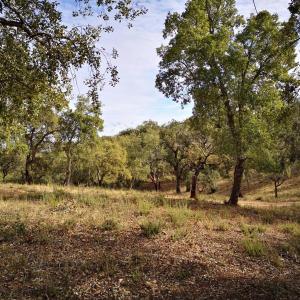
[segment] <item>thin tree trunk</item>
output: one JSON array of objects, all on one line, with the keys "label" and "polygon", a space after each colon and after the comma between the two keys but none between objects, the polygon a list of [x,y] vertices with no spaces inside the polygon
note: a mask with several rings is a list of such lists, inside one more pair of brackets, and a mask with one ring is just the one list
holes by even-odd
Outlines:
[{"label": "thin tree trunk", "polygon": [[65,185],[69,186],[71,184],[71,180],[72,166],[72,162],[70,154],[68,154],[67,157],[67,168],[66,172]]},{"label": "thin tree trunk", "polygon": [[25,183],[30,184],[34,183],[33,182],[33,181],[30,169],[31,167],[31,160],[30,155],[27,155],[25,165]]},{"label": "thin tree trunk", "polygon": [[275,194],[275,198],[278,198],[278,186],[276,181],[275,180],[274,185],[275,189],[274,190]]},{"label": "thin tree trunk", "polygon": [[229,202],[228,200],[227,204],[232,205],[237,205],[238,203],[238,199],[240,194],[241,186],[242,179],[244,171],[244,167],[245,159],[243,158],[238,158],[237,161],[235,168],[234,175],[234,180],[230,197]]},{"label": "thin tree trunk", "polygon": [[196,174],[195,173],[192,177],[191,191],[190,198],[198,199],[197,198],[197,183],[198,175]]},{"label": "thin tree trunk", "polygon": [[191,190],[191,183],[189,179],[186,183],[186,192],[190,192]]},{"label": "thin tree trunk", "polygon": [[176,193],[180,194],[181,193],[180,182],[180,177],[177,171],[176,173]]}]

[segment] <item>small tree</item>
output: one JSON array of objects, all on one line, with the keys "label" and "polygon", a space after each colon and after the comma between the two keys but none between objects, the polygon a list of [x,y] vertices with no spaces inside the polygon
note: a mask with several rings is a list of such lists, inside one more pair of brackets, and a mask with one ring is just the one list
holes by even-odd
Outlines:
[{"label": "small tree", "polygon": [[105,183],[114,183],[119,176],[123,175],[128,176],[128,171],[126,167],[127,160],[127,156],[126,151],[116,140],[110,139],[106,139],[102,138],[97,142],[95,146],[91,148],[90,163],[90,167],[94,175],[95,173],[96,180],[99,186],[101,186]]},{"label": "small tree", "polygon": [[187,171],[189,167],[188,152],[191,145],[190,132],[187,124],[178,122],[177,121],[173,121],[162,128],[160,135],[162,144],[165,150],[165,158],[166,162],[170,165],[173,170],[176,180],[176,192],[179,193],[181,192],[181,181],[185,172]]},{"label": "small tree", "polygon": [[195,130],[194,128],[190,128],[191,132],[190,136],[191,140],[191,144],[188,150],[188,158],[190,169],[193,173],[191,181],[191,191],[190,197],[196,199],[197,199],[197,193],[198,189],[197,185],[200,172],[204,170],[207,165],[209,159],[214,152],[214,148],[212,139],[208,135],[208,131],[200,130]]},{"label": "small tree", "polygon": [[48,149],[50,145],[54,143],[56,139],[55,135],[58,131],[59,127],[59,119],[58,114],[66,104],[64,94],[52,89],[45,89],[43,93],[35,95],[35,94],[29,96],[22,104],[23,108],[21,109],[22,113],[21,117],[22,119],[22,124],[19,124],[20,128],[22,125],[24,132],[24,139],[27,146],[24,175],[24,181],[29,184],[33,184],[34,177],[32,173],[34,165],[37,163],[39,153]]}]

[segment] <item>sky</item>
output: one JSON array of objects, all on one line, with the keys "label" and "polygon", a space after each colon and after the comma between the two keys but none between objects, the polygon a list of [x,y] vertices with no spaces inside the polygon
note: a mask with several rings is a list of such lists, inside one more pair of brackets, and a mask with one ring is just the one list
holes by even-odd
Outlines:
[{"label": "sky", "polygon": [[[156,121],[160,124],[167,123],[173,119],[181,121],[192,115],[192,105],[188,105],[182,108],[180,104],[164,97],[155,87],[155,80],[158,70],[159,58],[156,53],[156,48],[163,44],[162,32],[165,19],[169,11],[174,12],[182,12],[184,8],[186,0],[140,0],[141,4],[145,6],[148,10],[147,14],[140,17],[133,22],[134,26],[129,30],[125,24],[116,25],[114,32],[103,36],[101,42],[101,46],[105,47],[108,51],[115,47],[117,49],[119,56],[115,62],[118,68],[120,81],[116,87],[105,86],[100,95],[104,122],[104,135],[113,135],[127,128],[133,128],[147,120],[152,120]],[[289,16],[288,6],[289,0],[255,0],[258,11],[266,9],[273,13],[277,13],[282,20],[286,20]],[[236,3],[239,13],[246,17],[255,12],[252,0],[237,0]],[[74,93],[84,93],[86,90],[82,83],[87,71],[84,69],[77,74],[77,82],[73,82],[74,88]],[[71,5],[63,5],[66,15],[70,14],[72,9]],[[96,18],[93,22],[97,22]]]}]

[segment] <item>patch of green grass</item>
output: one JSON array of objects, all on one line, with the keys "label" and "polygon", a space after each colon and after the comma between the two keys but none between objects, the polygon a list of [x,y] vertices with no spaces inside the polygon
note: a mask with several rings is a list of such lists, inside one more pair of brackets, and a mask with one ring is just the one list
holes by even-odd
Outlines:
[{"label": "patch of green grass", "polygon": [[280,225],[280,227],[281,231],[288,234],[293,235],[295,236],[300,235],[300,225],[297,223],[287,223]]},{"label": "patch of green grass", "polygon": [[274,223],[276,219],[276,215],[271,211],[263,211],[265,212],[260,212],[262,213],[261,218],[262,222],[266,224],[272,224]]},{"label": "patch of green grass", "polygon": [[266,230],[265,226],[260,224],[258,225],[252,225],[244,224],[244,223],[240,225],[240,228],[242,232],[245,236],[252,237],[254,237],[265,232]]},{"label": "patch of green grass", "polygon": [[9,223],[8,224],[4,223],[0,224],[0,238],[5,241],[9,241],[15,238],[16,237],[24,236],[27,232],[27,228],[24,222],[23,222],[18,219],[15,222]]},{"label": "patch of green grass", "polygon": [[160,194],[158,195],[152,200],[154,204],[156,207],[165,206],[167,203],[167,201],[165,197],[163,196],[165,195]]},{"label": "patch of green grass", "polygon": [[221,220],[217,220],[213,221],[213,227],[212,225],[213,230],[218,231],[227,231],[229,228],[229,224],[224,221],[225,220],[219,219]]},{"label": "patch of green grass", "polygon": [[134,269],[131,273],[131,277],[133,282],[137,283],[141,281],[143,278],[143,272],[138,268]]},{"label": "patch of green grass", "polygon": [[242,240],[242,244],[244,249],[249,256],[254,257],[261,257],[266,255],[267,253],[267,249],[264,243],[259,240],[255,238],[251,238],[247,237]]},{"label": "patch of green grass", "polygon": [[160,233],[162,226],[163,225],[159,222],[155,221],[146,221],[141,224],[140,225],[141,231],[142,229],[142,234],[147,237],[151,237]]},{"label": "patch of green grass", "polygon": [[171,240],[174,241],[178,241],[182,239],[187,236],[188,232],[186,228],[181,227],[179,228],[175,228],[171,234]]},{"label": "patch of green grass", "polygon": [[138,206],[138,214],[144,216],[148,216],[153,208],[154,204],[149,201],[144,200],[140,200],[140,202],[139,200],[137,204]]},{"label": "patch of green grass", "polygon": [[117,230],[119,228],[119,224],[116,220],[110,219],[108,219],[104,221],[101,225],[101,229],[105,231],[110,231]]},{"label": "patch of green grass", "polygon": [[185,207],[181,208],[169,207],[165,209],[167,210],[166,211],[168,216],[172,224],[176,226],[180,226],[184,225],[193,214],[191,210]]}]

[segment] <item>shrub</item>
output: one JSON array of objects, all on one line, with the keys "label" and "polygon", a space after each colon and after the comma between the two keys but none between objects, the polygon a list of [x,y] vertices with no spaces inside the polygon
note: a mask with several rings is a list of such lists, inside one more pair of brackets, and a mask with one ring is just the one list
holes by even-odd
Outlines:
[{"label": "shrub", "polygon": [[147,221],[141,224],[140,223],[140,227],[144,236],[149,237],[159,234],[161,230],[161,223],[159,222]]}]

